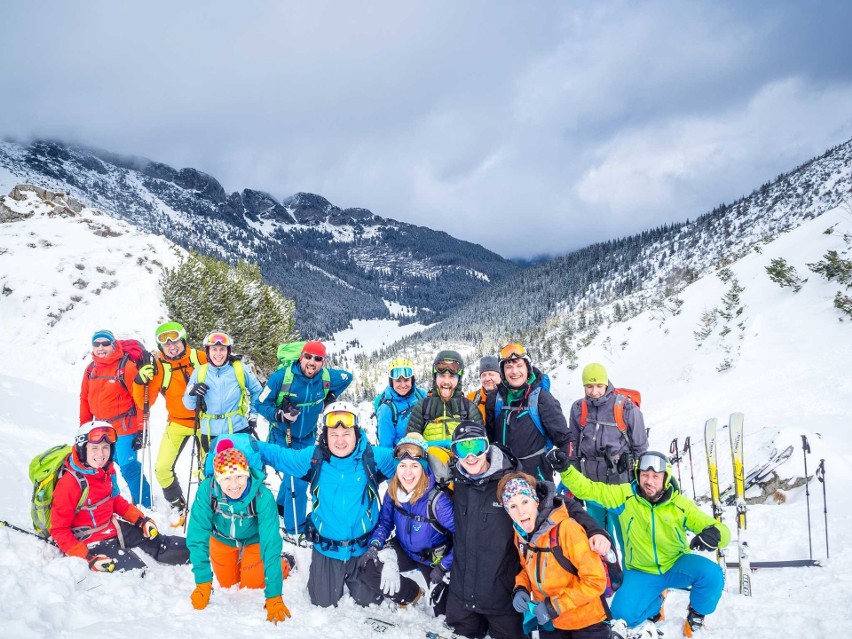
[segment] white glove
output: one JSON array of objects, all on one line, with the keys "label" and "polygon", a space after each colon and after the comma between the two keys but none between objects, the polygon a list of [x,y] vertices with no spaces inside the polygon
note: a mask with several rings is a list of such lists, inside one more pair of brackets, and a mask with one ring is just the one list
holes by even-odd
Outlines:
[{"label": "white glove", "polygon": [[392,596],[397,594],[400,589],[401,580],[396,552],[394,548],[388,547],[378,552],[379,561],[382,563],[382,567],[380,581],[380,588],[385,595]]}]

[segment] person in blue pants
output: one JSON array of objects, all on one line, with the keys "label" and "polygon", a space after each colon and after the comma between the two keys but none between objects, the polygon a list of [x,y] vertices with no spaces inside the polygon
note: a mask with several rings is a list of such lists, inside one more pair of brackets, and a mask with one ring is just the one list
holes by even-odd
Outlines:
[{"label": "person in blue pants", "polygon": [[[344,370],[325,367],[327,354],[325,345],[318,341],[306,341],[298,360],[272,374],[253,406],[254,410],[264,416],[270,422],[269,442],[282,447],[300,450],[315,446],[318,420],[325,406],[333,402],[352,382],[352,374]],[[298,539],[304,535],[308,484],[299,477],[285,474],[282,479],[276,502],[283,518],[286,533]]]}]

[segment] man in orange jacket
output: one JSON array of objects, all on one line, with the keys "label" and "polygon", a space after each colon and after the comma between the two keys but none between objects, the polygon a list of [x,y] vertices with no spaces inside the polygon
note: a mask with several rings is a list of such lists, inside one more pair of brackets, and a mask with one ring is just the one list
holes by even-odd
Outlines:
[{"label": "man in orange jacket", "polygon": [[[142,366],[134,384],[133,393],[137,408],[141,412],[144,406],[145,389],[147,385],[149,406],[153,406],[159,393],[164,396],[168,413],[166,429],[157,454],[154,473],[165,497],[176,512],[178,520],[177,525],[182,525],[186,509],[185,497],[174,470],[179,455],[194,433],[195,413],[185,407],[182,400],[187,383],[196,367],[207,362],[206,353],[187,346],[185,327],[176,322],[166,322],[156,329],[156,340],[159,348],[156,364]],[[199,466],[203,465],[205,448],[199,445]]]},{"label": "man in orange jacket", "polygon": [[[117,439],[115,445],[114,458],[129,489],[134,503],[150,506],[150,488],[147,480],[142,475],[141,464],[138,459],[136,442],[140,427],[135,402],[130,390],[138,372],[136,365],[110,330],[97,330],[92,337],[92,361],[86,368],[81,384],[79,424],[84,424],[94,419],[111,424],[116,429]],[[143,489],[140,496],[140,477]]]}]

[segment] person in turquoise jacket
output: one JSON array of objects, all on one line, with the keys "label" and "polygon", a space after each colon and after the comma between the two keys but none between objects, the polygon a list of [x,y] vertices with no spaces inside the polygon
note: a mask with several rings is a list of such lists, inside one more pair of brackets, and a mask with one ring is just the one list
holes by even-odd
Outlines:
[{"label": "person in turquoise jacket", "polygon": [[262,389],[254,374],[232,353],[233,339],[227,334],[219,330],[209,333],[203,342],[209,362],[194,369],[182,400],[187,409],[195,410],[200,402],[199,431],[203,447],[207,450],[210,441],[220,435],[241,432],[255,432],[256,420],[250,412],[251,403],[260,396]]},{"label": "person in turquoise jacket", "polygon": [[245,453],[235,447],[234,440],[224,437],[217,440],[214,447],[215,455],[208,456],[207,468],[214,472],[200,484],[192,509],[186,540],[196,584],[191,599],[194,609],[204,609],[210,601],[214,573],[221,587],[226,588],[236,585],[249,588],[263,588],[266,600],[267,620],[276,624],[291,616],[282,599],[283,578],[289,573],[289,564],[282,556],[282,541],[279,530],[277,509],[271,492],[263,483],[265,476],[262,469],[250,467]]},{"label": "person in turquoise jacket", "polygon": [[377,398],[379,403],[376,409],[377,433],[378,446],[393,448],[406,434],[407,426],[413,406],[421,399],[427,396],[427,392],[416,385],[413,362],[405,358],[396,358],[390,362],[388,385]]},{"label": "person in turquoise jacket", "polygon": [[[352,375],[348,371],[325,367],[327,353],[324,344],[318,341],[306,341],[299,358],[288,367],[277,370],[269,378],[259,397],[254,398],[253,408],[267,419],[270,425],[268,441],[277,445],[298,450],[312,448],[316,441],[317,423],[324,407],[334,401],[352,383]],[[307,505],[307,483],[301,479],[302,473],[283,477],[277,497],[279,513],[284,519],[284,530],[297,539],[304,536]]]},{"label": "person in turquoise jacket", "polygon": [[407,605],[422,594],[414,581],[408,580],[410,588],[375,588],[373,581],[362,576],[362,570],[378,570],[377,562],[368,562],[360,568],[358,559],[367,552],[368,541],[379,519],[380,505],[378,490],[379,481],[394,474],[396,467],[392,449],[372,447],[361,432],[355,407],[347,402],[333,402],[322,414],[322,431],[317,446],[296,450],[261,441],[256,443],[262,461],[277,470],[294,476],[311,476],[312,511],[307,521],[307,537],[313,544],[308,582],[308,591],[312,604],[324,607],[336,605],[343,594],[345,586],[356,603],[363,606],[381,602],[386,595],[396,604]]},{"label": "person in turquoise jacket", "polygon": [[[578,460],[557,449],[549,453],[549,459],[556,470],[561,473],[562,482],[576,498],[594,501],[616,513],[624,535],[625,570],[623,583],[612,601],[611,610],[614,618],[613,637],[623,637],[641,634],[645,625],[656,633],[653,623],[661,618],[663,593],[669,588],[690,589],[689,604],[683,633],[688,637],[703,626],[704,617],[715,610],[724,586],[724,576],[719,565],[706,557],[690,553],[690,550],[713,551],[728,544],[730,537],[729,528],[698,508],[691,499],[681,493],[665,454],[647,450],[636,462],[631,483],[609,484],[590,480],[577,469]],[[696,533],[690,542],[687,538],[686,531]]]}]

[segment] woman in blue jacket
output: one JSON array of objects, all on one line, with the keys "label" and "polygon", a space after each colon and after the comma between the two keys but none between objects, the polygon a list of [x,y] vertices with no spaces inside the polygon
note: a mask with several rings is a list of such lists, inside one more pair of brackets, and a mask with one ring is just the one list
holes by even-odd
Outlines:
[{"label": "woman in blue jacket", "polygon": [[377,398],[378,404],[376,409],[377,437],[379,446],[394,447],[405,435],[412,408],[428,393],[424,390],[418,387],[414,375],[413,364],[410,360],[403,358],[396,358],[389,364],[389,380],[388,385]]},{"label": "woman in blue jacket", "polygon": [[306,521],[306,535],[313,543],[308,583],[308,591],[312,604],[324,607],[336,605],[346,587],[357,604],[364,606],[382,601],[386,594],[396,604],[407,605],[416,600],[422,593],[414,581],[408,580],[398,591],[391,593],[371,586],[372,580],[363,579],[358,560],[367,550],[368,542],[379,518],[378,486],[380,475],[391,476],[395,470],[393,450],[371,447],[360,430],[355,407],[347,402],[333,402],[322,414],[322,431],[318,445],[298,450],[262,442],[256,442],[262,461],[278,471],[295,476],[308,476],[313,509]]},{"label": "woman in blue jacket", "polygon": [[[362,559],[362,564],[370,560],[382,564],[382,575],[385,581],[391,579],[396,565],[396,573],[419,569],[432,588],[430,598],[435,615],[445,614],[447,586],[453,561],[452,538],[454,531],[454,513],[452,500],[447,492],[436,486],[435,477],[429,472],[427,443],[419,434],[410,434],[398,442],[394,450],[394,456],[397,466],[395,475],[391,478],[382,505],[379,521],[371,537],[369,550]],[[390,548],[395,552],[388,561],[380,562],[379,557]],[[396,534],[394,539],[387,541],[394,529]]]}]

